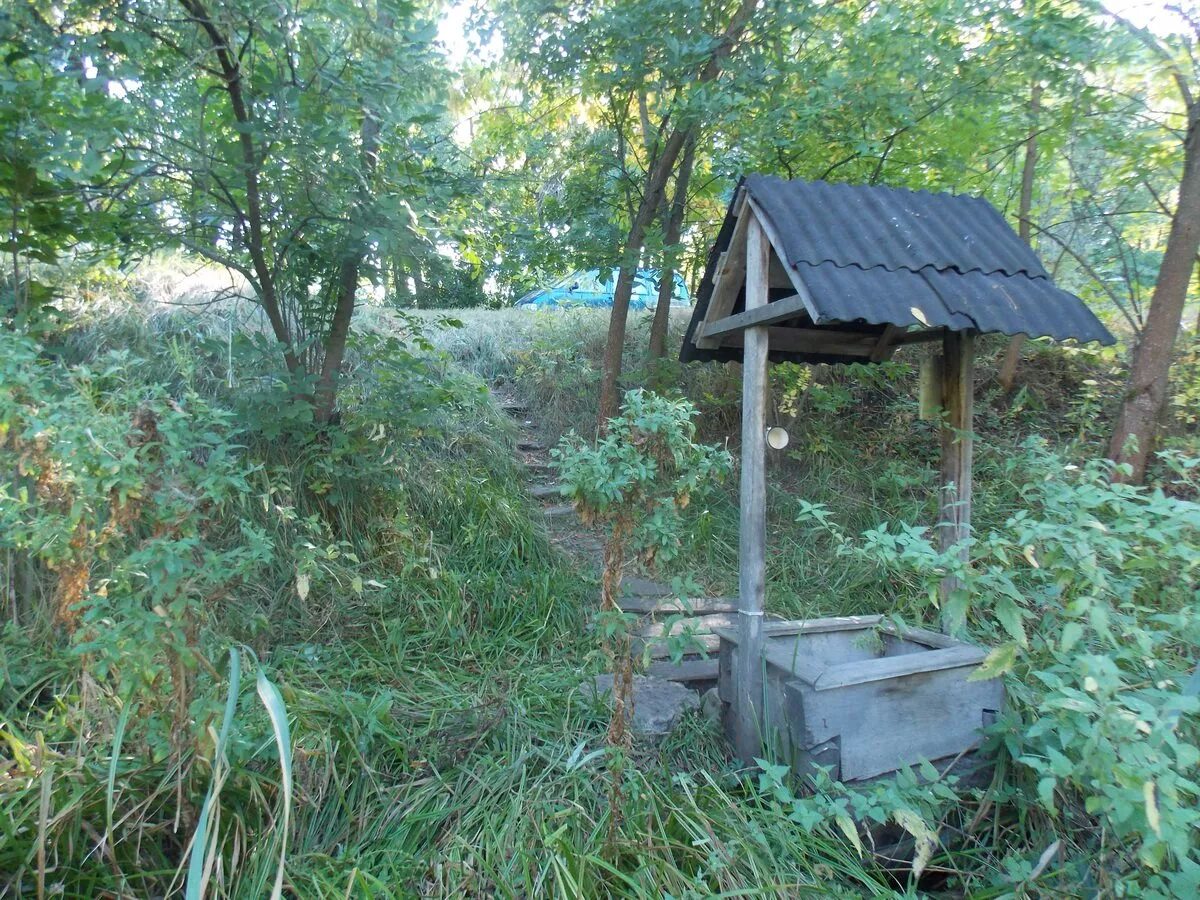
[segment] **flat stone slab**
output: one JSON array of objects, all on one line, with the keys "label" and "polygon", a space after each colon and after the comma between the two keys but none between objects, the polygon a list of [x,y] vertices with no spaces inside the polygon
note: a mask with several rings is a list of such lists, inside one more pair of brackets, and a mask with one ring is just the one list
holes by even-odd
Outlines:
[{"label": "flat stone slab", "polygon": [[530,488],[530,492],[533,497],[537,499],[558,498],[562,497],[561,486],[557,484],[546,484],[544,485],[536,485]]},{"label": "flat stone slab", "polygon": [[670,587],[648,579],[636,576],[623,577],[621,584],[621,594],[633,597],[660,597],[669,596],[673,593]]},{"label": "flat stone slab", "polygon": [[544,508],[544,513],[547,518],[558,518],[575,514],[575,505],[567,503]]},{"label": "flat stone slab", "polygon": [[[701,706],[698,694],[679,683],[652,676],[635,675],[633,687],[633,714],[628,725],[634,734],[656,740],[671,732],[684,713]],[[602,674],[580,685],[580,692],[588,699],[606,698],[612,689],[613,679],[612,674]]]},{"label": "flat stone slab", "polygon": [[679,663],[672,662],[668,659],[652,662],[646,669],[648,675],[676,682],[717,681],[719,674],[719,659],[715,656],[707,658],[682,659]]}]

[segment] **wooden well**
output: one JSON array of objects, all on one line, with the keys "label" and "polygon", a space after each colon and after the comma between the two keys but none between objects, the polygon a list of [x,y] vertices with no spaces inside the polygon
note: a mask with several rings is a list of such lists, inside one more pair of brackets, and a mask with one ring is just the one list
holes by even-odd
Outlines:
[{"label": "wooden well", "polygon": [[[831,364],[884,362],[903,346],[927,341],[937,348],[922,387],[924,407],[939,406],[941,460],[936,530],[940,546],[970,561],[975,337],[978,333],[1029,334],[1111,343],[1114,339],[1080,299],[1054,286],[1040,262],[994,208],[979,198],[750,176],[740,184],[712,250],[680,356],[684,361],[739,360],[743,379],[738,610],[736,627],[721,632],[720,691],[730,708],[729,731],[741,760],[749,763],[780,735],[786,740],[777,749],[801,763],[835,757],[842,778],[864,778],[924,758],[957,753],[974,743],[983,718],[999,708],[1003,691],[997,683],[967,681],[986,653],[953,638],[915,629],[888,636],[877,620],[843,619],[763,625],[766,559],[766,441],[769,363],[778,360]],[[961,600],[962,584],[947,576],[938,589],[943,612]],[[852,651],[852,640],[878,640],[877,656]],[[943,632],[957,624],[943,618]]]},{"label": "wooden well", "polygon": [[[987,652],[939,633],[913,627],[900,632],[876,615],[768,623],[760,653],[764,695],[760,740],[774,760],[786,760],[798,773],[816,766],[829,767],[833,778],[848,781],[868,778],[925,761],[953,758],[977,746],[980,728],[992,720],[1003,704],[1004,690],[1000,680],[969,681]],[[739,636],[735,630],[720,630],[719,691],[727,712],[724,722],[728,736],[737,738],[737,717],[732,714],[734,675],[740,668]]]}]

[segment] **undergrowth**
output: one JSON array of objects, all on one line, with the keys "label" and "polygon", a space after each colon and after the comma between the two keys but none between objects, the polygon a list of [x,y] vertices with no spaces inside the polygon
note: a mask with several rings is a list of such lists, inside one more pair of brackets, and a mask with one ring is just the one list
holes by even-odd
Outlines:
[{"label": "undergrowth", "polygon": [[[514,431],[486,387],[526,400],[548,441],[590,428],[604,323],[599,315],[464,312],[462,329],[371,310],[348,365],[339,425],[319,433],[256,329],[225,308],[147,314],[115,302],[41,343],[0,335],[0,541],[6,593],[0,659],[0,896],[157,896],[200,889],[188,866],[198,836],[204,896],[268,896],[284,852],[284,891],[294,896],[886,896],[940,891],[978,896],[1181,895],[1195,875],[1195,710],[1181,684],[1195,663],[1196,533],[1193,423],[1181,419],[1158,473],[1162,493],[1115,491],[1085,460],[1102,439],[1116,390],[1111,357],[1032,347],[1025,390],[1002,398],[990,376],[1001,344],[987,345],[980,375],[975,515],[985,599],[965,613],[973,637],[1003,649],[1013,706],[991,735],[999,766],[990,786],[973,789],[902,781],[865,793],[826,783],[803,787],[769,766],[754,780],[735,769],[722,736],[698,716],[623,770],[622,809],[609,808],[603,713],[576,688],[605,664],[595,649],[596,580],[555,553],[513,456]],[[950,562],[929,553],[924,531],[935,513],[936,430],[916,416],[913,354],[882,367],[848,370],[773,368],[772,416],[792,433],[791,447],[770,459],[768,609],[789,616],[880,612],[931,621],[930,584]],[[698,407],[698,440],[736,448],[740,397],[737,367],[644,360],[646,321],[632,322],[625,387],[649,385]],[[667,570],[729,594],[736,580],[736,496],[731,486],[686,509],[681,552]],[[278,753],[278,724],[244,677],[224,729],[232,659],[277,687],[290,729],[290,760]],[[906,833],[896,863],[873,858],[848,813]],[[1000,573],[1013,580],[1013,608],[993,602]]]},{"label": "undergrowth", "polygon": [[[768,894],[884,892],[878,873],[835,836],[774,833],[754,794],[729,772],[721,741],[697,721],[689,725],[712,750],[695,759],[670,745],[626,770],[616,842],[605,841],[612,810],[602,789],[604,715],[577,692],[578,683],[602,665],[586,630],[597,583],[556,556],[513,462],[513,430],[477,378],[427,350],[408,332],[360,338],[347,379],[339,428],[318,434],[254,333],[230,333],[223,318],[123,313],[63,332],[50,347],[8,333],[1,337],[2,526],[7,609],[0,658],[0,896],[196,895],[258,897],[269,894],[283,852],[286,892],[296,896],[700,896],[753,884]],[[279,756],[276,724],[247,677],[231,695],[231,659],[277,686],[290,728],[290,759]]]}]

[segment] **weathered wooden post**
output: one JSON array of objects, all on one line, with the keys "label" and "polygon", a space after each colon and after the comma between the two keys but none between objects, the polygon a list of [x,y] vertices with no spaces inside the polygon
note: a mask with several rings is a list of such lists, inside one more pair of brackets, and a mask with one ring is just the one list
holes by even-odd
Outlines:
[{"label": "weathered wooden post", "polygon": [[[944,550],[960,543],[959,555],[965,562],[969,557],[969,550],[962,542],[970,535],[972,481],[974,358],[975,337],[973,332],[947,331],[943,338],[943,353],[941,363],[941,403],[945,418],[941,434],[942,460],[938,523],[939,546]],[[939,601],[942,612],[942,630],[947,633],[954,624],[945,612],[953,592],[961,587],[960,579],[948,575],[939,585]]]},{"label": "weathered wooden post", "polygon": [[[744,334],[741,474],[740,489],[738,658],[734,712],[736,723],[736,750],[743,762],[750,763],[761,751],[763,676],[762,646],[765,587],[766,505],[765,459],[769,332],[765,325],[747,328]],[[745,308],[749,310],[768,304],[769,246],[763,227],[748,204],[742,215],[750,216],[746,233]]]}]

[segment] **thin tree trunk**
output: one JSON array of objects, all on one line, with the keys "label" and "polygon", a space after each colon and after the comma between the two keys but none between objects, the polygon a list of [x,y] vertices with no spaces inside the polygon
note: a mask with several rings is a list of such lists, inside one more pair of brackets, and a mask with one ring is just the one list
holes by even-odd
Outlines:
[{"label": "thin tree trunk", "polygon": [[[649,169],[644,190],[625,243],[614,296],[603,363],[599,408],[599,426],[602,431],[608,421],[617,411],[619,403],[618,392],[629,305],[640,251],[644,243],[646,229],[659,207],[668,180],[691,128],[676,126],[664,143],[659,157]],[[699,85],[711,82],[719,75],[725,59],[732,54],[746,29],[757,5],[757,0],[741,0],[724,33],[697,78]]]},{"label": "thin tree trunk", "polygon": [[18,195],[14,192],[12,203],[11,243],[12,249],[12,269],[13,319],[15,323],[20,321],[23,310],[21,299],[20,244],[19,235],[20,227]]},{"label": "thin tree trunk", "polygon": [[1184,144],[1184,170],[1175,211],[1143,331],[1132,362],[1128,389],[1115,427],[1108,454],[1112,460],[1131,466],[1131,475],[1115,474],[1115,480],[1141,482],[1155,444],[1156,428],[1167,394],[1170,368],[1197,253],[1200,248],[1200,103],[1190,103],[1188,109],[1188,130]]},{"label": "thin tree trunk", "polygon": [[649,352],[652,359],[659,359],[665,356],[671,302],[674,292],[674,279],[683,223],[686,211],[687,193],[695,156],[696,137],[693,131],[686,142],[675,184],[674,194],[668,220],[665,225],[664,252],[658,296],[649,338]]},{"label": "thin tree trunk", "polygon": [[[1038,119],[1043,88],[1035,78],[1031,85],[1029,107],[1030,131],[1025,144],[1025,154],[1022,172],[1022,181],[1018,213],[1018,234],[1025,243],[1031,246],[1031,224],[1030,220],[1035,171],[1038,154],[1037,139]],[[1027,339],[1027,334],[1017,334],[1010,340],[999,377],[1000,384],[1007,394],[1014,387],[1021,348]]]},{"label": "thin tree trunk", "polygon": [[229,49],[231,45],[220,32],[201,0],[179,0],[184,9],[205,33],[217,57],[225,89],[230,98],[238,130],[246,190],[247,248],[250,254],[260,301],[277,340],[283,345],[285,362],[290,373],[298,373],[302,367],[280,307],[273,272],[266,258],[259,177],[259,163],[252,133],[253,120],[244,96],[239,61]]},{"label": "thin tree trunk", "polygon": [[[339,265],[334,313],[325,343],[322,367],[315,391],[314,419],[320,426],[331,422],[336,406],[337,384],[344,357],[355,304],[360,271],[368,249],[367,243],[357,224],[372,201],[370,185],[378,164],[381,124],[375,111],[364,107],[360,130],[362,177],[359,200],[348,227],[349,239],[344,258]],[[378,15],[377,26],[380,31],[390,31],[395,23],[391,13],[381,9]]]}]

